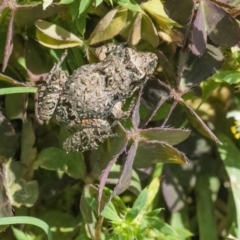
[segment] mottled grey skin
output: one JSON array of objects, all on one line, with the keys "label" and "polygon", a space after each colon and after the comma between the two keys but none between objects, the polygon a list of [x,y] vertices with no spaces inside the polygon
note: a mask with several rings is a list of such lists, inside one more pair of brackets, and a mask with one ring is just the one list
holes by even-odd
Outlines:
[{"label": "mottled grey skin", "polygon": [[46,81],[41,87],[39,93],[39,117],[43,120],[49,120],[55,111],[56,119],[58,123],[67,127],[74,134],[67,139],[64,143],[64,148],[68,151],[84,151],[96,148],[110,136],[113,136],[110,124],[107,120],[110,116],[114,119],[120,119],[126,115],[119,107],[120,103],[123,102],[145,83],[148,78],[155,70],[157,63],[157,56],[149,52],[139,52],[133,49],[119,45],[109,44],[95,50],[101,62],[97,63],[85,65],[75,70],[71,76],[67,77],[65,73],[61,71],[56,71],[56,66],[54,67]]}]

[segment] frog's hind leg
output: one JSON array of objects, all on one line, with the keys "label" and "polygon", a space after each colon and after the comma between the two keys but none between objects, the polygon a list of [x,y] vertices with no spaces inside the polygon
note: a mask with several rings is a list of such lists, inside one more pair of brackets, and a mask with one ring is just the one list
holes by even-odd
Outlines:
[{"label": "frog's hind leg", "polygon": [[66,151],[71,152],[82,151],[82,152],[93,149],[97,149],[107,138],[117,136],[112,131],[111,127],[108,121],[107,120],[99,119],[82,119],[82,120],[70,123],[67,127],[70,131],[75,133],[72,135],[64,141],[63,146],[63,147]]},{"label": "frog's hind leg", "polygon": [[55,64],[44,83],[41,86],[39,91],[38,100],[38,114],[40,119],[43,120],[49,120],[54,112],[58,102],[63,87],[67,79],[66,75],[63,71],[59,71],[57,70],[63,61],[66,56],[67,52],[65,51],[60,60],[57,64]]},{"label": "frog's hind leg", "polygon": [[81,151],[82,152],[93,149],[97,149],[108,137],[116,136],[111,132],[102,132],[95,128],[86,128],[75,133],[65,140],[63,144],[63,148],[68,152],[77,152]]},{"label": "frog's hind leg", "polygon": [[45,81],[42,85],[39,91],[38,100],[38,114],[40,119],[45,121],[50,119],[54,112],[58,102],[60,94],[61,94],[63,86],[67,79],[67,77],[65,73],[61,71],[56,71],[52,76],[51,82],[50,82],[49,86]]}]

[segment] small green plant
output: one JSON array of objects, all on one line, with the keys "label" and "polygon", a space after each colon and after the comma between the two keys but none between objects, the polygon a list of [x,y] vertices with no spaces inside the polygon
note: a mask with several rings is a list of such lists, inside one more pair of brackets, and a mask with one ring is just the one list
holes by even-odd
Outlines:
[{"label": "small green plant", "polygon": [[[187,238],[193,235],[187,229],[175,229],[173,228],[163,220],[162,220],[160,216],[160,212],[164,209],[160,208],[156,209],[152,209],[154,205],[153,201],[158,193],[159,185],[159,178],[154,178],[148,187],[141,191],[139,195],[133,204],[131,208],[125,206],[124,202],[119,197],[106,205],[100,215],[106,219],[107,219],[111,226],[106,232],[104,239],[113,240],[118,240],[122,239],[127,240],[133,240],[135,239],[140,240],[147,239],[156,240],[160,239],[165,240],[174,240]],[[92,209],[96,211],[96,200],[93,198],[87,198],[86,200]]]}]

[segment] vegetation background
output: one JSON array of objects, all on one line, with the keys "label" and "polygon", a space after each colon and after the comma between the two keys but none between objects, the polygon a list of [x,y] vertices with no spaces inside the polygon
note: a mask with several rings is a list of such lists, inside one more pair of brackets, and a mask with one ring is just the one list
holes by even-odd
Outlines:
[{"label": "vegetation background", "polygon": [[[240,239],[240,99],[239,87],[240,77],[240,30],[239,26],[240,4],[239,0],[161,0],[140,1],[134,0],[63,0],[59,1],[1,0],[0,6],[0,157],[0,239],[35,240],[45,239],[68,240],[96,239],[156,239],[171,240],[198,239],[202,240],[233,239]],[[68,47],[68,55],[61,68],[71,75],[72,71],[85,64],[99,61],[94,54],[94,49],[109,42],[124,43],[139,50],[155,52],[160,60],[154,75],[134,97],[136,102],[131,118],[121,122],[114,129],[118,136],[109,139],[96,150],[83,153],[66,153],[62,148],[62,143],[68,134],[65,129],[57,125],[54,119],[45,124],[37,118],[37,89],[46,78],[48,73],[61,56],[64,50]],[[130,98],[126,103],[126,108],[131,103]]]}]

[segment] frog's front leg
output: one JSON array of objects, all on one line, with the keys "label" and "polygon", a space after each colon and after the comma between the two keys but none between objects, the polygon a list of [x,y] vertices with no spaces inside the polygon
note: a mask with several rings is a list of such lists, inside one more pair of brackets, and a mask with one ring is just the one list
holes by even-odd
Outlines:
[{"label": "frog's front leg", "polygon": [[131,114],[134,106],[135,104],[135,99],[134,97],[131,101],[127,111],[123,111],[122,109],[122,105],[123,106],[125,101],[119,102],[116,103],[113,107],[111,113],[111,118],[115,120],[125,119],[126,118],[130,117]]},{"label": "frog's front leg", "polygon": [[38,100],[38,114],[40,119],[43,120],[49,120],[53,114],[57,105],[58,101],[64,85],[67,79],[66,73],[62,71],[58,71],[54,73],[53,73],[50,80],[43,83],[39,91]]},{"label": "frog's front leg", "polygon": [[69,126],[71,130],[76,131],[78,127],[80,129],[64,141],[63,146],[64,149],[69,152],[76,152],[80,151],[82,152],[93,149],[97,149],[107,138],[115,136],[112,131],[111,127],[107,120],[97,119],[84,119],[86,120],[82,120],[81,125],[73,125]]}]

